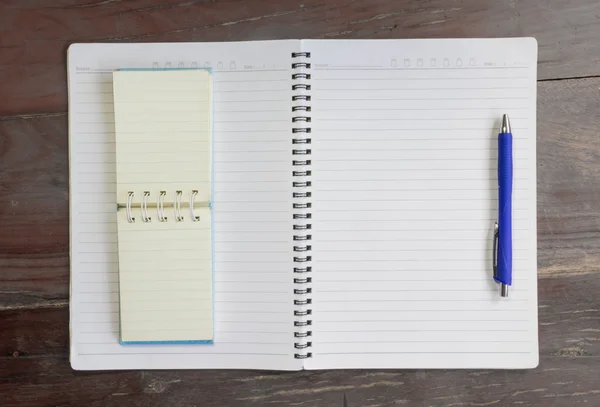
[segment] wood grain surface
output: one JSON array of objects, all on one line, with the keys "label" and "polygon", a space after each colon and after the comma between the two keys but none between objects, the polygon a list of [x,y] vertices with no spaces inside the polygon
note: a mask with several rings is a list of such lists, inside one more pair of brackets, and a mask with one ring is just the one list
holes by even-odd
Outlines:
[{"label": "wood grain surface", "polygon": [[600,75],[600,48],[599,34],[600,3],[588,0],[527,0],[523,1],[467,0],[457,1],[439,0],[419,1],[397,0],[328,0],[284,1],[249,0],[241,1],[177,0],[168,1],[144,0],[123,1],[119,0],[36,0],[1,0],[0,27],[0,101],[0,115],[31,113],[62,112],[66,111],[65,56],[67,46],[74,42],[104,42],[223,41],[298,38],[392,38],[532,36],[539,40],[539,78],[544,79]]},{"label": "wood grain surface", "polygon": [[[587,0],[514,0],[412,1],[374,0],[240,1],[0,0],[0,249],[0,406],[341,406],[345,394],[348,407],[423,406],[600,406],[600,40],[600,2]],[[488,37],[493,36],[535,36],[539,43],[538,121],[538,262],[539,266],[540,368],[528,371],[330,371],[292,373],[233,371],[73,372],[68,361],[68,316],[69,273],[66,49],[72,42],[189,41],[218,41],[299,38],[365,38]]]}]

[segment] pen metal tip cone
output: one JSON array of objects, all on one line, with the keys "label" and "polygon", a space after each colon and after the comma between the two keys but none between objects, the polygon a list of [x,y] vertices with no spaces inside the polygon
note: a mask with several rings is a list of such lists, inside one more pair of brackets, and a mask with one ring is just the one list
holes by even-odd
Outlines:
[{"label": "pen metal tip cone", "polygon": [[511,129],[510,122],[509,118],[507,114],[504,114],[502,119],[501,132],[502,133],[511,133]]}]

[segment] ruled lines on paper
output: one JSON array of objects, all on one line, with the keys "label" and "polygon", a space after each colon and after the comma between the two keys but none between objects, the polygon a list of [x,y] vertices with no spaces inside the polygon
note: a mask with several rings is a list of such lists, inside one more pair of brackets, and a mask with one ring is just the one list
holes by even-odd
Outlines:
[{"label": "ruled lines on paper", "polygon": [[[473,47],[450,42],[445,49],[440,44],[405,42],[351,42],[311,42],[312,59],[317,68],[312,72],[313,188],[313,296],[314,360],[308,362],[309,368],[445,367],[516,366],[537,355],[535,275],[535,199],[535,61],[531,61],[532,68],[478,68],[384,67],[395,53],[433,55],[449,53],[455,56]],[[509,301],[501,301],[491,277],[493,225],[497,215],[497,187],[496,166],[498,125],[503,113],[511,115],[515,140],[514,227],[514,258],[515,280]],[[368,62],[378,66],[369,68],[354,67]],[[522,44],[519,51],[532,60]],[[479,59],[491,54],[481,49]]]},{"label": "ruled lines on paper", "polygon": [[[70,69],[72,241],[72,364],[79,369],[152,368],[239,368],[296,369],[300,365],[293,359],[292,290],[291,215],[290,104],[291,96],[289,64],[292,42],[282,42],[274,46],[262,44],[171,44],[168,49],[138,45],[93,45],[94,52],[69,52]],[[214,70],[214,212],[214,296],[215,345],[119,346],[119,315],[116,210],[114,110],[112,103],[112,71],[117,68],[148,67],[157,59],[168,60],[181,52],[216,59],[226,55],[239,61],[253,61],[254,70]],[[209,148],[176,123],[159,123],[153,131],[130,135],[131,140],[143,143],[144,152],[138,161],[124,164],[122,169],[131,173],[138,171],[151,172],[153,154],[157,154],[188,182],[187,165],[177,153],[165,158],[165,152],[178,150],[174,138],[165,135],[165,128],[178,131],[176,141],[192,152],[204,152]],[[207,295],[197,291],[197,266],[190,255],[194,242],[170,240],[175,237],[166,232],[163,250],[178,257],[176,274],[182,285],[181,299],[169,309],[174,324],[195,311],[185,303],[187,298]],[[149,292],[141,306],[138,323],[143,329],[145,313],[166,312],[164,307],[155,306],[164,300],[159,292]],[[148,262],[142,270],[146,286],[166,283],[158,264]],[[183,87],[182,92],[167,108],[184,113],[189,104]],[[127,239],[140,239],[145,247],[155,248],[144,233],[133,232]],[[74,67],[84,65],[103,69],[80,75]],[[160,179],[160,174],[148,174],[150,179]],[[276,215],[270,221],[265,217],[270,211]],[[144,105],[136,109],[143,115]]]}]

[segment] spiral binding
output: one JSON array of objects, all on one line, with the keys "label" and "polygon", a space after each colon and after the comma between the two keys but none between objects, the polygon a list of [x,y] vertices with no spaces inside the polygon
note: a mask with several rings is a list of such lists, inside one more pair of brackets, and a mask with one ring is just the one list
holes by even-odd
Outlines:
[{"label": "spiral binding", "polygon": [[[293,258],[295,265],[293,271],[298,275],[292,280],[295,285],[294,294],[295,317],[294,326],[299,329],[293,335],[300,340],[294,344],[295,349],[304,351],[293,354],[296,359],[304,359],[312,357],[312,353],[306,350],[312,347],[312,343],[308,338],[313,337],[310,328],[312,324],[312,310],[309,306],[313,303],[310,297],[312,277],[306,275],[312,272],[310,253],[313,247],[308,242],[312,240],[312,234],[305,232],[313,228],[309,221],[312,217],[311,209],[312,203],[308,200],[312,195],[310,189],[312,185],[310,178],[312,174],[310,169],[311,159],[293,159],[292,165],[299,168],[292,171],[293,177],[297,177],[291,185],[296,189],[293,193],[293,219],[300,221],[293,225],[293,231],[300,231],[293,238],[294,242],[304,242],[293,245],[293,251],[299,254]],[[311,108],[309,104],[311,97],[309,93],[311,86],[309,82],[311,78],[309,71],[311,67],[309,60],[312,55],[308,52],[296,52],[291,55],[294,61],[291,65],[293,71],[292,78],[292,90],[299,93],[292,95],[292,101],[297,102],[292,108],[292,112],[299,112],[291,118],[293,123],[298,123],[297,127],[292,127],[292,133],[296,136],[291,140],[294,147],[291,152],[295,156],[304,156],[311,155],[310,145],[312,140],[310,136]]]},{"label": "spiral binding", "polygon": [[[165,200],[167,193],[166,191],[160,191],[155,204],[149,203],[152,198],[151,191],[143,191],[141,202],[140,204],[134,204],[135,195],[135,191],[128,191],[126,202],[124,206],[118,205],[117,208],[125,208],[128,223],[135,223],[136,219],[133,215],[133,211],[136,207],[140,209],[142,221],[149,224],[152,220],[152,216],[150,216],[149,207],[156,208],[157,216],[159,222],[167,222],[168,218],[165,214]],[[177,190],[174,197],[172,204],[167,204],[174,209],[174,218],[176,222],[184,222],[184,217],[182,210],[183,191]],[[198,194],[198,190],[191,190],[190,195],[189,205],[191,220],[195,222],[200,221],[200,216],[197,216],[194,211],[196,203],[195,199]]]}]

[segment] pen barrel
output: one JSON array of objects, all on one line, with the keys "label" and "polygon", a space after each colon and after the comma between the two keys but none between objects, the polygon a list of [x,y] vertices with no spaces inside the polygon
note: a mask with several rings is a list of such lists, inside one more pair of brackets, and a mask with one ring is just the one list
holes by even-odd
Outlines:
[{"label": "pen barrel", "polygon": [[498,139],[498,181],[499,191],[498,226],[498,246],[497,269],[497,275],[495,279],[500,283],[510,285],[512,284],[512,202],[513,180],[513,138],[511,133],[500,133]]}]

